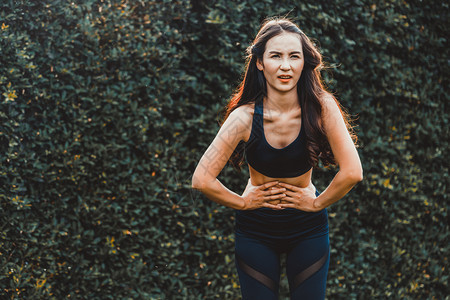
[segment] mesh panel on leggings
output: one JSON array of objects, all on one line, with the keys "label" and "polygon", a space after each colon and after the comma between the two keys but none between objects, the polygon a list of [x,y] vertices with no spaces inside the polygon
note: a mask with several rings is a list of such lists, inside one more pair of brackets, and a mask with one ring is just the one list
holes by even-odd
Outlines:
[{"label": "mesh panel on leggings", "polygon": [[293,283],[294,289],[298,287],[300,285],[307,279],[315,273],[319,271],[321,267],[325,264],[326,261],[328,256],[328,252],[326,252],[322,258],[321,258],[310,266],[296,275],[294,280]]},{"label": "mesh panel on leggings", "polygon": [[237,261],[239,268],[247,274],[256,280],[260,282],[266,286],[270,289],[275,292],[276,290],[276,283],[270,278],[262,273],[258,271],[246,264],[243,260],[236,256]]}]

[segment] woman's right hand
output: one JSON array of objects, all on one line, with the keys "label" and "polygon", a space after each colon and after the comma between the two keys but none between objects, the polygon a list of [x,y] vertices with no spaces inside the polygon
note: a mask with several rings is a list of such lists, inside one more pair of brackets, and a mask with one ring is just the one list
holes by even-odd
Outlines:
[{"label": "woman's right hand", "polygon": [[244,202],[244,206],[241,210],[251,210],[263,207],[279,210],[284,209],[278,205],[271,204],[270,201],[281,199],[287,195],[283,193],[287,190],[284,188],[273,188],[280,182],[276,181],[269,182],[258,186],[252,185],[250,178],[246,187],[242,195]]}]

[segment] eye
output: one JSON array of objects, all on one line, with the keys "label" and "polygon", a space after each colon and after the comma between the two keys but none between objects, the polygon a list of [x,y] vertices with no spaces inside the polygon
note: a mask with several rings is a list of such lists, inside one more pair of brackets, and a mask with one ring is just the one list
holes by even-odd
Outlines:
[{"label": "eye", "polygon": [[273,58],[278,58],[281,56],[278,54],[274,54],[269,57]]},{"label": "eye", "polygon": [[292,55],[291,58],[298,59],[301,57],[298,55]]}]

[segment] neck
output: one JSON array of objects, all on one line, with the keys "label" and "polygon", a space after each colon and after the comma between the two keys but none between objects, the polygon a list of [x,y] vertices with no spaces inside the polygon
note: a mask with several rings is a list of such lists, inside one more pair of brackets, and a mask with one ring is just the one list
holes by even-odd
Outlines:
[{"label": "neck", "polygon": [[268,94],[265,99],[265,103],[267,103],[268,108],[276,109],[281,112],[288,112],[293,110],[299,108],[298,96],[296,88],[292,90],[285,93],[272,92],[268,89]]}]

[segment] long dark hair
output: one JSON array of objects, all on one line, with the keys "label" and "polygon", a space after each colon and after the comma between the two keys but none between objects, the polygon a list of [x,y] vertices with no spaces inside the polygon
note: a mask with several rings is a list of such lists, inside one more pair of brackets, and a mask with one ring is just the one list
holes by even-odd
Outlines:
[{"label": "long dark hair", "polygon": [[[356,144],[356,137],[350,124],[348,116],[334,96],[325,89],[320,72],[323,68],[322,56],[309,38],[300,30],[298,26],[288,19],[284,18],[274,18],[264,21],[251,46],[247,48],[247,55],[245,71],[243,80],[238,87],[226,107],[226,111],[222,123],[226,120],[232,111],[243,105],[260,101],[267,95],[266,81],[262,71],[258,70],[256,63],[258,59],[262,59],[268,40],[285,32],[294,33],[299,35],[303,50],[304,62],[302,73],[297,85],[297,90],[299,102],[302,112],[302,118],[307,140],[307,148],[309,155],[308,159],[312,166],[317,167],[320,158],[324,166],[335,165],[335,160],[321,121],[322,117],[322,105],[320,100],[325,94],[329,94],[337,103],[351,136]],[[239,169],[243,162],[243,143],[241,142],[235,150],[230,159],[230,163],[235,167]]]}]

